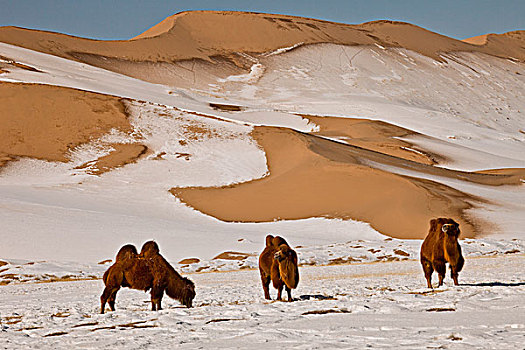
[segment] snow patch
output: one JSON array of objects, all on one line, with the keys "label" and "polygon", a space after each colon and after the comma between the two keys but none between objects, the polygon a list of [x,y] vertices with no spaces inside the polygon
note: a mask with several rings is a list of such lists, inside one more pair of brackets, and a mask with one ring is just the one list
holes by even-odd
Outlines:
[{"label": "snow patch", "polygon": [[262,64],[256,63],[251,66],[249,73],[245,74],[237,75],[228,77],[224,79],[220,78],[216,80],[221,83],[232,82],[242,82],[250,84],[256,83],[262,76],[264,74],[265,68]]}]

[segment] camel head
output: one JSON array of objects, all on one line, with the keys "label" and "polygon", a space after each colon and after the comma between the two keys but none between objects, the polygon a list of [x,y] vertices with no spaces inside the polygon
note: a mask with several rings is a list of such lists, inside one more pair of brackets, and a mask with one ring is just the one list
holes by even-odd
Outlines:
[{"label": "camel head", "polygon": [[443,233],[450,237],[458,237],[460,233],[459,226],[456,222],[442,225],[441,229]]},{"label": "camel head", "polygon": [[281,244],[279,247],[279,250],[274,254],[274,258],[280,262],[288,258],[293,259],[295,253],[289,246],[285,244]]},{"label": "camel head", "polygon": [[191,308],[193,300],[196,294],[195,289],[194,283],[190,280],[189,279],[184,277],[183,279],[185,282],[184,291],[183,295],[184,295],[182,302],[186,307]]}]

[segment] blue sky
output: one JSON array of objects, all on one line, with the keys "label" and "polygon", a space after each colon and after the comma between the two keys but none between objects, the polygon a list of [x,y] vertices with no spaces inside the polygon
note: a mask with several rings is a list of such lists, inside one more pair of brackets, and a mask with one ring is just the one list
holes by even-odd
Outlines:
[{"label": "blue sky", "polygon": [[513,30],[525,29],[525,0],[337,0],[226,0],[220,1],[206,0],[55,0],[0,0],[0,26],[13,25],[28,28],[40,29],[97,39],[128,39],[141,33],[172,14],[187,10],[228,10],[276,13],[308,17],[353,24],[380,19],[398,20],[412,23],[441,34],[460,39],[488,33],[501,33]]}]

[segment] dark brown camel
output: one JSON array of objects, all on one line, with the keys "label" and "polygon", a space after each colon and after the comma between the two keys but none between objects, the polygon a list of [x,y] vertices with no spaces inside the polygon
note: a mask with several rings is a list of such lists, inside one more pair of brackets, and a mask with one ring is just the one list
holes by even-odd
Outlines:
[{"label": "dark brown camel", "polygon": [[266,246],[259,258],[259,268],[265,299],[270,300],[269,285],[271,280],[274,287],[278,290],[277,300],[282,300],[282,290],[284,286],[288,295],[288,301],[293,301],[291,294],[291,290],[297,287],[299,280],[298,261],[296,252],[290,248],[286,241],[280,236],[267,235],[266,240]]},{"label": "dark brown camel", "polygon": [[437,271],[439,279],[438,287],[442,285],[446,272],[446,263],[448,263],[451,271],[451,276],[455,285],[458,285],[458,274],[462,269],[464,264],[464,260],[458,240],[460,234],[459,225],[453,219],[447,218],[439,218],[430,220],[430,227],[429,232],[424,241],[421,248],[420,258],[427,283],[428,288],[432,288],[431,280],[433,271]]},{"label": "dark brown camel", "polygon": [[115,311],[115,303],[116,295],[121,286],[146,291],[151,290],[151,302],[153,311],[162,309],[161,302],[164,291],[170,297],[179,301],[184,305],[188,307],[192,307],[192,302],[195,295],[195,289],[192,281],[179,275],[171,265],[159,253],[158,246],[153,240],[145,243],[141,250],[141,254],[135,256],[131,255],[127,258],[116,261],[108,270],[104,275],[105,288],[101,297],[101,313],[104,313],[105,305],[107,301],[112,311]]}]

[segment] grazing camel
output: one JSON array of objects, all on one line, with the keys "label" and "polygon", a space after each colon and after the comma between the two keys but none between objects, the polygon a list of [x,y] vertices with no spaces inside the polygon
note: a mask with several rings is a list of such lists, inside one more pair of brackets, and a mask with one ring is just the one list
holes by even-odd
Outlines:
[{"label": "grazing camel", "polygon": [[[188,307],[192,307],[192,302],[195,296],[195,290],[194,283],[190,280],[179,275],[176,271],[164,258],[159,252],[158,245],[152,241],[144,243],[140,254],[129,254],[125,257],[117,260],[106,272],[103,277],[105,288],[101,296],[101,313],[104,313],[107,301],[112,311],[115,311],[115,305],[116,295],[121,286],[146,291],[151,290],[151,295],[152,311],[162,310],[161,303],[164,291],[170,297],[179,301],[184,305]],[[126,246],[121,248],[117,257],[123,249],[133,252],[133,249]]]}]

